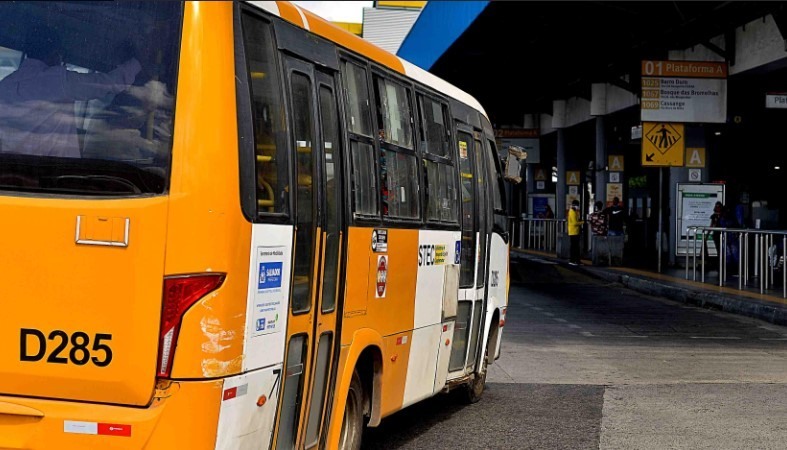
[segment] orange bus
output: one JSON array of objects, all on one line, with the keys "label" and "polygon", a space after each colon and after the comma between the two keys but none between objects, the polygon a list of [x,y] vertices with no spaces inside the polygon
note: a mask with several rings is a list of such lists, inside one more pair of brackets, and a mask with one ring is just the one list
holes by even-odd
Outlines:
[{"label": "orange bus", "polygon": [[499,355],[508,297],[508,237],[501,163],[490,122],[476,100],[459,89],[288,2],[0,2],[0,152],[1,272],[0,361],[0,448],[69,449],[103,448],[160,449],[360,448],[363,426],[376,426],[384,417],[440,392],[461,388],[472,403],[482,395],[487,368]]}]

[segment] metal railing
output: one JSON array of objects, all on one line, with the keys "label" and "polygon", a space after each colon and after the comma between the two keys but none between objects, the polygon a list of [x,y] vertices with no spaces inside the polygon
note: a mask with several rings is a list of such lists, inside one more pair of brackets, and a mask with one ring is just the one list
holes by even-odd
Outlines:
[{"label": "metal railing", "polygon": [[514,245],[520,249],[526,249],[537,250],[547,252],[557,252],[557,244],[558,236],[565,233],[566,229],[566,219],[522,218],[515,221],[513,229],[514,233]]},{"label": "metal railing", "polygon": [[[787,246],[787,231],[690,226],[687,230],[687,242],[685,260],[685,278],[697,281],[698,257],[700,265],[700,281],[704,283],[706,276],[706,259],[710,259],[709,246],[715,249],[718,263],[719,286],[724,286],[728,273],[730,261],[737,262],[738,289],[757,287],[758,282],[761,295],[767,290],[775,288],[775,278],[781,270],[782,296],[787,299],[787,271],[784,266]],[[688,276],[690,265],[692,270],[692,277]],[[732,257],[728,258],[729,253]]]}]

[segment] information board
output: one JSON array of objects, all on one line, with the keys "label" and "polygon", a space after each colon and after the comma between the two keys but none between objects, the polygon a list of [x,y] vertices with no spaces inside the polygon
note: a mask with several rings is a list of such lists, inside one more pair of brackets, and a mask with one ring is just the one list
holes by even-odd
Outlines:
[{"label": "information board", "polygon": [[645,122],[726,123],[727,97],[727,64],[722,62],[682,61],[642,61],[641,121]]},{"label": "information board", "polygon": [[[721,184],[678,183],[677,189],[676,242],[676,255],[686,255],[687,251],[690,255],[693,251],[693,241],[691,247],[687,249],[688,239],[688,226],[710,226],[710,218],[713,213],[714,206],[717,201],[725,203],[725,186]],[[716,256],[715,246],[709,245],[706,255]],[[699,256],[701,249],[699,242],[696,248]]]}]

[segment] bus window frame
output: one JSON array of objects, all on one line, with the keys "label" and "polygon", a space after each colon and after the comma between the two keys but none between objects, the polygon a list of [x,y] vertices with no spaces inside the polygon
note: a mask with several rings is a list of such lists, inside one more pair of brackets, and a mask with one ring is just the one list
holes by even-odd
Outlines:
[{"label": "bus window frame", "polygon": [[[455,141],[454,145],[457,158],[457,175],[458,189],[461,189],[461,163],[459,155],[459,134],[463,133],[470,136],[470,141],[466,144],[471,145],[475,148],[475,138],[477,129],[466,123],[460,118],[453,117],[453,126],[455,130]],[[477,184],[475,178],[472,183],[473,189],[473,212],[474,216],[472,234],[477,237],[474,238],[475,248],[473,250],[475,264],[479,264],[477,257],[477,243],[479,231],[478,217],[479,213],[478,204],[476,200],[477,194],[476,190]],[[476,283],[475,276],[478,271],[478,267],[474,267],[474,276],[471,284],[461,284],[461,271],[460,278],[459,289],[476,289]],[[474,159],[468,155],[468,159],[472,173],[475,175],[475,163]],[[462,200],[460,192],[459,204],[460,216],[461,217]],[[460,219],[459,229],[461,234],[463,225]]]},{"label": "bus window frame", "polygon": [[[345,169],[346,176],[345,193],[348,197],[346,223],[350,226],[381,226],[380,179],[379,150],[375,138],[351,132],[347,124],[347,106],[350,100],[346,85],[345,72],[342,67],[346,63],[352,63],[366,70],[366,81],[370,104],[370,111],[374,111],[375,105],[373,88],[370,73],[372,68],[368,60],[359,57],[345,50],[339,50],[341,93],[339,100],[341,113],[342,136],[345,140],[345,158],[347,162]],[[355,199],[353,194],[352,179],[354,167],[352,163],[352,141],[363,143],[371,146],[375,155],[374,161],[375,169],[374,173],[376,193],[373,197],[376,203],[377,214],[373,215],[355,213]],[[375,113],[370,118],[373,129],[376,125]]]},{"label": "bus window frame", "polygon": [[[417,119],[417,107],[415,103],[415,86],[411,80],[381,66],[377,64],[371,64],[372,70],[369,79],[371,89],[372,115],[374,130],[380,130],[381,125],[378,120],[378,110],[376,77],[387,79],[404,87],[407,91],[407,96],[410,106],[410,123],[414,148],[410,149],[386,142],[378,137],[374,139],[377,154],[378,190],[379,214],[384,225],[392,225],[398,228],[423,228],[425,213],[425,195],[423,187],[424,178],[422,166],[419,161],[422,157],[421,150],[418,144],[420,135],[418,128],[415,124]],[[383,215],[382,206],[382,196],[381,169],[379,165],[379,158],[383,150],[406,154],[416,158],[416,172],[419,203],[417,218],[409,218]]]},{"label": "bus window frame", "polygon": [[495,220],[495,216],[501,216],[506,219],[506,224],[508,219],[508,214],[506,210],[506,195],[505,186],[502,173],[502,163],[499,156],[497,147],[492,138],[485,134],[485,144],[488,160],[493,160],[494,167],[490,168],[489,176],[495,176],[500,196],[501,208],[496,208],[493,196],[494,191],[490,184],[489,191],[490,191],[491,207],[491,232],[499,234],[504,237],[504,241],[507,241],[507,229],[500,229]]},{"label": "bus window frame", "polygon": [[[455,192],[457,196],[455,199],[455,212],[453,221],[434,220],[428,218],[428,201],[426,176],[426,172],[424,169],[421,181],[422,190],[424,193],[424,212],[423,217],[426,228],[433,229],[443,229],[454,230],[461,229],[460,219],[461,215],[461,201],[458,197],[461,187],[458,183],[459,175],[456,147],[456,134],[454,131],[454,123],[456,119],[452,116],[449,102],[441,96],[436,94],[430,90],[425,89],[421,86],[416,86],[415,95],[416,102],[417,102],[419,95],[441,104],[444,108],[446,127],[449,136],[448,157],[441,156],[425,151],[421,151],[421,159],[450,166],[455,182]],[[419,134],[422,121],[420,114],[420,110],[417,103],[416,104],[416,111],[417,117]]]},{"label": "bus window frame", "polygon": [[[315,293],[313,292],[314,278],[319,279],[321,270],[315,270],[314,262],[316,258],[316,253],[320,246],[318,242],[320,238],[316,232],[320,225],[318,221],[322,212],[321,208],[323,192],[320,188],[322,184],[322,177],[321,170],[315,167],[319,160],[312,150],[311,157],[312,185],[311,216],[312,222],[310,231],[314,238],[309,250],[309,263],[312,276],[309,280],[309,303],[306,309],[294,309],[292,289],[290,294],[289,305],[289,310],[293,316],[307,314],[318,308],[312,308],[311,300]],[[293,83],[293,76],[297,74],[303,77],[309,82],[311,114],[312,149],[321,137],[318,127],[321,123],[317,110],[315,91],[316,77],[298,68],[285,68],[284,84],[288,92],[283,101],[289,105],[295,98],[291,91]],[[296,114],[295,108],[287,108],[289,143],[296,140],[295,132]],[[297,194],[293,196],[293,189],[290,189],[289,195],[295,208],[292,215],[296,228],[299,224],[297,220]],[[291,284],[295,282],[295,268],[296,248],[298,244],[297,239],[292,249],[293,270]],[[297,162],[293,163],[290,172],[297,178]],[[291,153],[290,158],[294,160],[295,156]],[[293,153],[298,150],[293,147]],[[299,187],[295,186],[295,193]],[[314,176],[316,170],[317,176]]]},{"label": "bus window frame", "polygon": [[[256,174],[257,175],[251,84],[242,24],[242,16],[246,14],[267,24],[270,28],[272,38],[273,62],[280,81],[279,86],[279,96],[285,117],[291,115],[285,83],[285,73],[277,43],[276,28],[273,20],[258,9],[242,3],[236,3],[233,13],[236,84],[236,101],[239,157],[240,205],[244,217],[251,223],[273,223],[294,225],[294,200],[291,190],[287,193],[287,213],[268,213],[259,211],[257,204]],[[288,176],[287,185],[291,187],[294,179],[293,150],[288,135],[290,130],[286,127],[277,131],[275,136],[277,144],[282,146],[286,154],[287,172]]]}]

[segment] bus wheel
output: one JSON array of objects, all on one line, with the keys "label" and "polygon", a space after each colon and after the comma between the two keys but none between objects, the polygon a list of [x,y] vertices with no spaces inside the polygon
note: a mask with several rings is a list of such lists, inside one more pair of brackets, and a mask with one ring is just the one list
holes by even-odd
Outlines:
[{"label": "bus wheel", "polygon": [[347,397],[343,420],[340,442],[340,449],[345,450],[359,450],[361,447],[361,441],[363,430],[363,388],[357,369],[352,376],[351,382]]},{"label": "bus wheel", "polygon": [[487,371],[487,356],[485,352],[485,355],[481,362],[482,365],[481,370],[476,373],[474,379],[466,385],[465,396],[465,400],[470,404],[478,402],[481,398],[485,389],[485,383]]}]

